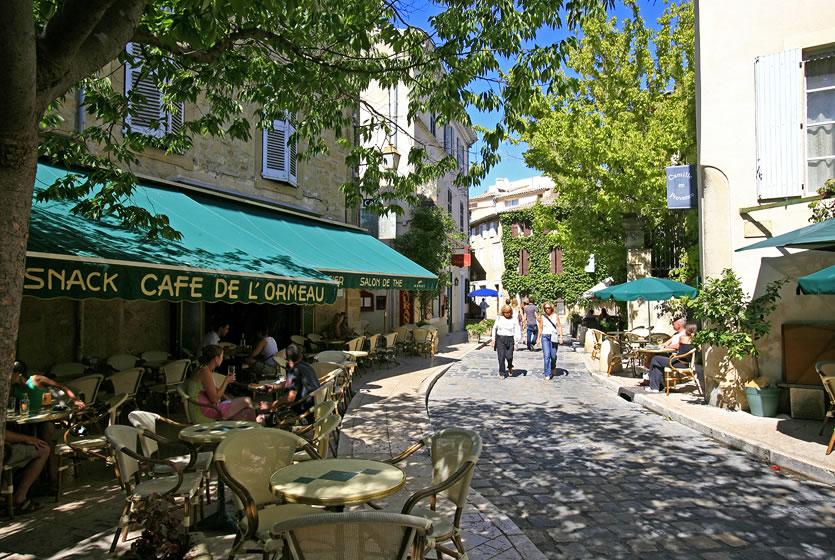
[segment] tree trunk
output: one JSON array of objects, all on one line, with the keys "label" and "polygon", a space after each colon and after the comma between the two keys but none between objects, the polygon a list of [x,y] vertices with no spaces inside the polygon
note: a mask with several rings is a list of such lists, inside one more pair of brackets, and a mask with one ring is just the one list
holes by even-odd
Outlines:
[{"label": "tree trunk", "polygon": [[[3,23],[0,33],[0,52],[4,53],[4,64],[0,65],[0,178],[0,207],[2,211],[0,222],[0,422],[4,425],[9,392],[9,385],[16,349],[24,273],[24,265],[37,155],[37,130],[39,114],[36,104],[36,42],[31,0],[3,0],[0,4],[0,19]],[[0,444],[4,441],[5,430],[0,430]],[[3,457],[0,453],[0,468]]]}]

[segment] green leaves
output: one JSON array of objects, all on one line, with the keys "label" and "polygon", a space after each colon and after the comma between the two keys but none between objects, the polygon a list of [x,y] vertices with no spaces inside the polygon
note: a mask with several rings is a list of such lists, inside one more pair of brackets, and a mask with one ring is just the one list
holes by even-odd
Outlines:
[{"label": "green leaves", "polygon": [[[646,26],[635,7],[631,17],[618,21],[599,11],[582,21],[583,37],[568,51],[566,65],[576,76],[563,75],[567,88],[535,103],[534,115],[522,137],[531,147],[525,156],[528,165],[542,170],[556,182],[559,193],[559,204],[565,212],[560,238],[563,249],[581,261],[593,252],[597,261],[618,277],[625,277],[625,244],[624,215],[635,215],[648,231],[682,220],[666,209],[664,168],[672,164],[695,160],[695,141],[694,20],[692,3],[669,3],[655,32]],[[684,239],[696,235],[690,221]]]}]

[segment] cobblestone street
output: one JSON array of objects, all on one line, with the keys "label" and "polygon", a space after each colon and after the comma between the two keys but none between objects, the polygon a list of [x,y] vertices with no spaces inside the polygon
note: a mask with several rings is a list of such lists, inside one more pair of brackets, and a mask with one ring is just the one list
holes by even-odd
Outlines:
[{"label": "cobblestone street", "polygon": [[549,558],[693,558],[704,559],[835,558],[835,491],[830,487],[777,472],[744,453],[724,447],[701,434],[617,397],[592,380],[583,368],[581,356],[562,346],[559,350],[559,376],[548,383],[542,377],[542,352],[516,351],[514,378],[500,380],[494,351],[487,347],[467,355],[439,380],[430,394],[429,409],[433,428],[454,425],[474,427],[482,434],[485,446],[473,487],[512,519]]}]

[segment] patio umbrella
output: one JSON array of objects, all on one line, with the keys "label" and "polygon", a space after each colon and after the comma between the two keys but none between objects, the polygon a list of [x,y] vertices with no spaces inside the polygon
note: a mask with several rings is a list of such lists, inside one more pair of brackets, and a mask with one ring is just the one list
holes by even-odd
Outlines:
[{"label": "patio umbrella", "polygon": [[607,277],[607,278],[596,284],[588,290],[583,293],[582,296],[584,298],[590,298],[594,296],[594,292],[598,291],[610,286],[613,281],[613,277]]},{"label": "patio umbrella", "polygon": [[483,288],[473,291],[468,294],[469,297],[498,297],[499,293],[495,290],[487,288]]},{"label": "patio umbrella", "polygon": [[771,247],[786,247],[835,251],[835,218],[814,224],[767,239],[736,250],[737,252],[741,251]]},{"label": "patio umbrella", "polygon": [[[599,299],[613,299],[617,301],[632,301],[640,299],[648,301],[662,301],[681,296],[694,296],[699,292],[696,288],[673,280],[650,277],[646,277],[629,282],[608,287],[594,292],[594,296]],[[648,305],[648,328],[651,322],[651,313]]]},{"label": "patio umbrella", "polygon": [[804,294],[835,294],[835,265],[829,267],[814,273],[798,278],[798,292]]}]

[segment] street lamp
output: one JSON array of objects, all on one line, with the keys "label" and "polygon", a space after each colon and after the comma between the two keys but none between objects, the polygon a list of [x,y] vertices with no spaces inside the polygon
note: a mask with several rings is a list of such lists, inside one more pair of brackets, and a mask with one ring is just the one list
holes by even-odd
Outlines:
[{"label": "street lamp", "polygon": [[394,171],[398,170],[401,155],[395,146],[389,143],[383,147],[382,152],[384,164],[387,170]]}]

